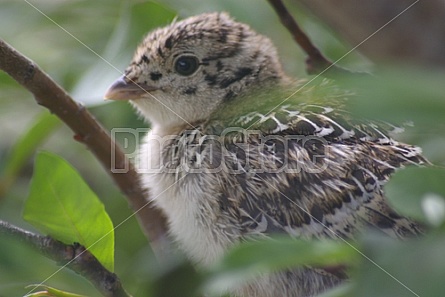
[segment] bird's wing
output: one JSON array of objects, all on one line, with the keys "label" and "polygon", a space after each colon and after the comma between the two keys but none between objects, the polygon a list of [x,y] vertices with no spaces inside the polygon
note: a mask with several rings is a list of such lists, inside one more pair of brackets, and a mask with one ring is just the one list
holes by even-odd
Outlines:
[{"label": "bird's wing", "polygon": [[285,105],[268,114],[264,114],[254,111],[237,118],[231,125],[242,128],[232,130],[224,135],[223,155],[225,168],[230,174],[222,175],[221,189],[223,206],[237,219],[245,235],[285,232],[300,238],[323,237],[337,237],[350,238],[358,230],[369,224],[395,237],[403,237],[409,234],[418,234],[420,230],[416,223],[400,216],[388,206],[382,187],[394,170],[409,164],[421,164],[425,162],[419,148],[394,141],[388,134],[388,129],[396,128],[389,124],[353,121],[342,109],[310,104],[298,103],[298,106]]}]

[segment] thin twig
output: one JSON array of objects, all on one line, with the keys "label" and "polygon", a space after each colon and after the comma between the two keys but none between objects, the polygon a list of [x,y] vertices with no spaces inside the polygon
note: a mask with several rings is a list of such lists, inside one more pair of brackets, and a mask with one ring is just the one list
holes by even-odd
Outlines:
[{"label": "thin twig", "polygon": [[68,245],[47,236],[42,236],[22,229],[6,222],[0,220],[0,233],[1,237],[8,236],[12,237],[26,244],[60,265],[64,265],[87,279],[100,291],[103,296],[112,297],[131,297],[123,288],[119,278],[113,273],[109,271],[87,250],[82,246],[78,244]]},{"label": "thin twig", "polygon": [[[32,61],[25,57],[0,39],[0,68],[33,94],[38,104],[44,106],[61,119],[75,133],[74,138],[78,141],[83,142],[93,153],[126,196],[133,210],[137,211],[136,215],[158,259],[164,259],[169,248],[169,244],[166,233],[166,219],[157,209],[147,206],[147,195],[140,184],[139,177],[134,168],[119,147],[88,111],[85,107],[75,101],[55,82]],[[124,173],[113,173],[112,168],[112,151],[114,155],[114,159],[117,168],[125,168],[124,164],[128,164],[128,171]]]},{"label": "thin twig", "polygon": [[[281,22],[288,30],[292,35],[297,44],[301,47],[308,56],[306,60],[306,70],[308,74],[319,74],[321,73],[325,76],[333,76],[339,74],[350,74],[352,72],[337,66],[327,59],[311,41],[308,36],[304,33],[287,9],[281,0],[267,0],[275,10]],[[328,69],[328,71],[324,70]]]}]

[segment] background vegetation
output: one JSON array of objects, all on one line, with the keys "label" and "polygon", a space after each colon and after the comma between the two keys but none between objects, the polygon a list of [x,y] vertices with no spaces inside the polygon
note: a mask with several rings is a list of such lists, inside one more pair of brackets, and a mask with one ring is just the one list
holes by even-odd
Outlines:
[{"label": "background vegetation", "polygon": [[[442,168],[445,163],[445,100],[443,84],[445,72],[439,69],[424,69],[397,65],[379,72],[376,78],[371,81],[360,78],[345,82],[347,88],[359,88],[361,96],[353,106],[354,112],[368,117],[394,121],[399,124],[413,122],[400,137],[404,140],[421,146],[430,160],[438,166],[431,169],[415,168],[401,171],[387,189],[400,211],[421,220],[433,230],[423,239],[395,242],[378,234],[370,233],[351,246],[344,244],[326,245],[322,247],[280,240],[277,245],[269,244],[241,247],[211,274],[199,275],[178,255],[172,256],[171,266],[158,267],[150,248],[135,219],[131,218],[115,230],[115,270],[128,290],[135,296],[186,296],[203,283],[215,290],[260,269],[278,269],[289,264],[316,263],[322,259],[327,263],[333,260],[351,264],[352,282],[328,296],[440,296],[445,290],[445,284],[442,280],[445,270],[443,252],[445,248],[444,218],[445,214],[445,175]],[[176,16],[184,17],[207,11],[227,11],[237,19],[249,24],[258,31],[272,38],[278,48],[288,74],[305,77],[304,56],[278,21],[277,17],[266,1],[250,0],[237,1],[169,0],[160,2],[103,0],[27,1],[3,0],[0,4],[0,37],[34,61],[79,101],[84,103],[108,130],[118,127],[146,127],[145,123],[136,117],[128,104],[120,102],[103,102],[102,96],[107,87],[127,65],[137,44],[149,29],[167,24]],[[28,196],[36,152],[43,150],[53,152],[71,163],[104,204],[115,227],[132,214],[121,194],[91,154],[82,145],[73,140],[72,132],[36,104],[31,95],[4,73],[0,71],[0,218],[29,230],[36,230],[22,219],[24,203]],[[22,296],[28,292],[27,285],[40,283],[59,269],[57,265],[16,241],[0,238],[0,296]],[[335,61],[351,48],[336,39],[335,34],[305,11],[294,7],[292,12],[323,53]],[[65,268],[50,278],[46,285],[88,296],[98,296],[97,292],[86,280]],[[355,51],[340,62],[343,67],[356,70],[374,70],[372,64]],[[253,247],[260,251],[252,257],[248,256]],[[130,143],[125,149],[131,153],[136,146]]]}]

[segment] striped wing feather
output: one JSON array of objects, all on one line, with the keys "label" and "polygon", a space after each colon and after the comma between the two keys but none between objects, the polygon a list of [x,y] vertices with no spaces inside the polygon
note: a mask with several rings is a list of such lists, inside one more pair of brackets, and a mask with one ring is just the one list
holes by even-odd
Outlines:
[{"label": "striped wing feather", "polygon": [[265,115],[253,112],[239,118],[235,124],[243,126],[249,125],[262,133],[262,139],[256,134],[251,135],[245,133],[239,137],[232,137],[225,143],[226,167],[243,169],[235,174],[226,176],[227,180],[220,183],[222,187],[221,191],[228,199],[223,199],[230,212],[237,217],[245,235],[280,233],[284,232],[299,238],[311,238],[334,237],[351,238],[359,230],[367,226],[372,226],[394,237],[402,237],[420,233],[420,228],[416,223],[399,215],[390,208],[384,196],[382,187],[393,171],[409,164],[422,164],[426,162],[420,154],[420,148],[400,143],[390,138],[386,130],[396,128],[388,124],[365,123],[355,122],[347,118],[347,113],[331,108],[300,104],[297,109],[285,105],[275,112]]}]

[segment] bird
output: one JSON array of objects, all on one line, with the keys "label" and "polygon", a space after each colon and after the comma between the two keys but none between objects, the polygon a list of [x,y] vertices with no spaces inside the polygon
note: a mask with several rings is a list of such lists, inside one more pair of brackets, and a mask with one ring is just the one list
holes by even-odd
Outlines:
[{"label": "bird", "polygon": [[[351,240],[368,228],[374,228],[396,239],[422,234],[422,228],[414,221],[399,214],[389,205],[382,188],[394,171],[409,165],[419,166],[427,163],[419,147],[396,141],[392,135],[395,126],[384,122],[354,117],[346,108],[355,94],[336,85],[335,81],[324,79],[311,81],[289,77],[284,71],[276,49],[270,39],[258,33],[246,24],[236,21],[227,12],[212,12],[190,17],[151,31],[137,48],[128,69],[107,90],[105,98],[113,100],[128,100],[151,127],[141,145],[137,165],[144,186],[150,194],[150,201],[167,216],[170,233],[184,253],[199,267],[208,267],[221,259],[229,249],[242,242],[281,234],[303,240],[334,239]],[[314,296],[344,282],[346,278],[343,273],[317,267],[304,266],[278,272],[265,273],[235,288],[228,288],[229,296],[258,297],[282,296],[287,297]]]}]

